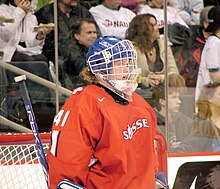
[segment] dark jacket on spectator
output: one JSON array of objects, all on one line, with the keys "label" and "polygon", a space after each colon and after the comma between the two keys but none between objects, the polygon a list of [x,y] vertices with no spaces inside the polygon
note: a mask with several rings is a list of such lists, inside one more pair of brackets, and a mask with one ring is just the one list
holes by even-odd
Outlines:
[{"label": "dark jacket on spectator", "polygon": [[74,88],[80,86],[89,84],[81,77],[80,73],[85,66],[86,68],[86,55],[88,51],[88,48],[78,43],[76,40],[72,39],[71,38],[72,42],[69,46],[69,51],[70,51],[67,58],[64,62],[64,70],[67,76],[71,82],[68,86],[70,87],[68,88]]},{"label": "dark jacket on spectator", "polygon": [[178,69],[181,75],[185,78],[187,87],[195,87],[196,85],[199,66],[201,58],[201,54],[205,44],[205,39],[202,32],[202,27],[198,26],[191,26],[191,28],[192,34],[184,44],[178,48],[173,48],[173,51],[179,51],[174,53],[176,56]]},{"label": "dark jacket on spectator", "polygon": [[[193,129],[193,120],[181,112],[179,112],[177,113],[169,119],[168,118],[169,123],[167,124],[169,127],[168,132],[168,137],[169,137],[167,141],[169,147],[169,151],[172,152],[173,150],[171,147],[172,143],[175,142],[181,142],[190,135]],[[158,111],[155,110],[155,112],[157,116],[157,130],[160,132],[166,137],[165,128],[165,117],[161,115]]]},{"label": "dark jacket on spectator", "polygon": [[[72,32],[71,30],[72,26],[77,19],[81,18],[85,18],[94,19],[90,12],[87,9],[80,5],[79,5],[74,8],[74,9],[70,14],[69,18],[58,9],[57,13],[58,21],[58,47],[59,45],[58,54],[60,59],[64,61],[66,59],[67,59],[69,53],[69,49],[68,48],[70,43],[72,43],[72,39],[71,38]],[[39,23],[43,23],[45,24],[50,23],[54,23],[54,4],[52,3],[43,7],[38,11],[35,14],[37,18]],[[54,32],[51,32],[47,37],[45,41],[45,44],[43,48],[43,53],[52,61],[54,61],[55,50],[54,37]],[[100,31],[97,27],[97,31]]]},{"label": "dark jacket on spectator", "polygon": [[79,44],[79,43],[75,41],[69,44],[69,52],[67,60],[64,61],[64,68],[66,73],[72,75],[78,76],[83,68],[86,67],[86,55],[88,51],[88,48],[83,45]]},{"label": "dark jacket on spectator", "polygon": [[219,129],[214,125],[212,121],[208,119],[209,120],[202,120],[197,123],[199,124],[195,124],[194,129],[191,135],[190,135],[186,138],[184,140],[178,147],[176,150],[178,151],[185,152],[203,152],[220,151],[220,143],[219,145],[220,139],[219,137],[220,133],[220,129]]}]

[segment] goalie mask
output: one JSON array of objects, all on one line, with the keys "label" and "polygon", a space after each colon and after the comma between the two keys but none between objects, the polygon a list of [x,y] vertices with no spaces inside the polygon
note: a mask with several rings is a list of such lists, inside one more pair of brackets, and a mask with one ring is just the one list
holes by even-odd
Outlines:
[{"label": "goalie mask", "polygon": [[100,82],[105,84],[111,90],[123,98],[127,100],[132,101],[132,92],[136,90],[137,84],[137,79],[139,72],[137,68],[137,58],[136,51],[132,44],[129,40],[125,40],[117,37],[111,36],[105,36],[101,37],[91,46],[87,55],[87,62],[90,70],[96,77]]}]

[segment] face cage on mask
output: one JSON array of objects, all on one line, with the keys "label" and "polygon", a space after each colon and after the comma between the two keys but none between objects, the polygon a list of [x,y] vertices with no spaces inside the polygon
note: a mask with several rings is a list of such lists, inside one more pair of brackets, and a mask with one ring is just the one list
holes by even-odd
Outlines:
[{"label": "face cage on mask", "polygon": [[135,60],[128,58],[124,58],[122,59],[117,59],[111,64],[113,64],[112,68],[109,68],[106,75],[105,73],[103,76],[109,84],[110,84],[115,88],[120,91],[124,93],[129,93],[134,91],[136,89],[133,89],[135,83],[136,84],[138,73],[136,66],[136,64],[132,61],[136,61]]},{"label": "face cage on mask", "polygon": [[[108,88],[110,89],[121,97],[129,101],[132,101],[132,92],[136,90],[137,86],[137,78],[139,74],[139,69],[133,67],[135,66],[128,65],[128,66],[129,71],[126,74],[125,72],[117,73],[117,74],[113,72],[111,75],[111,73],[103,74],[97,74],[100,76],[96,78],[98,78],[105,82],[105,83],[109,84],[110,87]],[[113,65],[113,70],[115,69]],[[122,67],[120,66],[115,66],[118,67]],[[124,60],[120,60],[121,62]],[[123,76],[123,77],[120,76],[124,75]]]},{"label": "face cage on mask", "polygon": [[[101,58],[97,59],[93,61],[88,61],[90,69],[95,76],[99,75],[98,80],[100,80],[100,79],[109,85],[111,90],[116,93],[123,98],[127,100],[132,101],[132,92],[136,90],[137,84],[137,78],[140,72],[137,68],[137,62],[136,51],[130,41],[125,40],[123,41],[118,43],[111,47],[100,52],[99,51],[99,55],[102,54]],[[127,47],[122,49],[123,45],[125,47]],[[116,51],[116,53],[113,52]],[[101,63],[96,63],[99,62]]]}]

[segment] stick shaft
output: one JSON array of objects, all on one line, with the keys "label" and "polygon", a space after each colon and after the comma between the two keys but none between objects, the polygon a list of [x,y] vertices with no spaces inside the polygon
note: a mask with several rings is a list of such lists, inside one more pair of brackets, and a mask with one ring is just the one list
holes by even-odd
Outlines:
[{"label": "stick shaft", "polygon": [[49,183],[48,170],[48,166],[44,152],[41,140],[39,133],[38,127],[35,116],[32,106],[28,91],[26,85],[25,80],[20,80],[18,81],[17,81],[19,85],[20,93],[22,97],[25,107],[27,114],[28,119],[34,136],[34,139],[37,151],[43,170],[44,174],[48,187],[49,189]]}]

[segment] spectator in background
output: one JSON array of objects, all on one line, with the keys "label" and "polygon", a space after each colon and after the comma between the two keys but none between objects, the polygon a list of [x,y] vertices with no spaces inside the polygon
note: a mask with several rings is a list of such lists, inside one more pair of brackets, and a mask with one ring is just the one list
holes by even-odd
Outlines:
[{"label": "spectator in background", "polygon": [[[67,58],[69,54],[70,53],[68,48],[70,43],[74,42],[71,40],[72,36],[72,30],[71,30],[74,23],[80,18],[85,18],[94,19],[93,17],[88,10],[77,3],[77,0],[58,0],[57,4],[58,8],[57,10],[58,24],[58,55],[60,60],[60,64],[67,59]],[[45,24],[54,22],[54,2],[43,7],[38,11],[35,14],[37,17],[39,23],[43,23]],[[49,60],[54,62],[55,53],[54,32],[51,32],[48,36],[45,41],[45,44],[43,48],[43,52],[49,59]]]},{"label": "spectator in background", "polygon": [[[178,47],[178,48],[173,47],[172,49],[177,61],[177,64],[180,74],[185,78],[187,87],[191,87],[195,88],[196,86],[197,79],[199,67],[200,64],[202,51],[204,47],[206,41],[211,34],[210,32],[206,32],[205,29],[207,28],[208,24],[208,14],[209,10],[214,6],[206,6],[200,13],[200,25],[194,25],[190,27],[192,32],[188,40],[183,41],[183,45]],[[177,34],[178,36],[178,31]]]},{"label": "spectator in background", "polygon": [[[78,19],[83,18],[94,19],[93,17],[88,10],[79,4],[77,0],[58,0],[57,2],[57,6],[58,38],[58,57],[59,75],[59,79],[62,85],[65,86],[67,85],[66,80],[66,78],[63,66],[64,61],[66,61],[69,55],[70,51],[69,47],[70,43],[73,43],[72,37],[72,33],[71,29],[73,25]],[[43,23],[45,24],[49,23],[54,22],[54,3],[51,3],[41,8],[40,10],[35,13],[37,17],[39,23]],[[54,42],[55,37],[54,32],[51,32],[46,38],[45,43],[43,47],[43,52],[48,59],[54,63],[55,61],[55,40]],[[100,33],[98,27],[97,29],[98,33]]]},{"label": "spectator in background", "polygon": [[[137,14],[144,14],[148,13],[153,14],[156,18],[160,29],[164,28],[164,13],[163,4],[163,0],[147,0],[147,4],[143,6],[142,7]],[[184,26],[188,28],[188,26],[185,21],[181,18],[178,12],[174,7],[168,6],[167,7],[167,24],[171,24],[171,25],[175,23],[179,23],[179,24]]]},{"label": "spectator in background", "polygon": [[[171,6],[174,2],[170,1],[168,2],[167,3],[167,13],[166,11],[167,16],[168,34],[169,41],[171,42],[170,46],[172,47],[172,50],[177,51],[176,49],[179,49],[179,45],[180,46],[189,38],[190,32],[189,26],[186,23],[180,16],[178,12],[175,8]],[[141,6],[140,11],[136,14],[144,14],[148,13],[153,15],[156,17],[160,30],[159,30],[161,35],[164,34],[164,24],[165,26],[164,19],[164,9],[163,4],[164,6],[164,0],[147,0],[147,4]],[[177,57],[175,53],[172,53],[177,61],[176,57]]]},{"label": "spectator in background", "polygon": [[179,14],[188,25],[199,25],[199,18],[201,10],[204,8],[203,1],[204,0],[173,0],[173,7],[177,9],[179,12]]},{"label": "spectator in background", "polygon": [[218,82],[212,82],[214,83],[205,84],[202,88],[201,93],[199,98],[196,102],[196,104],[198,112],[196,116],[194,129],[191,135],[184,140],[183,143],[180,144],[176,150],[184,152],[203,152],[220,151],[220,126],[219,122],[220,120],[219,116],[220,112],[220,83]]},{"label": "spectator in background", "polygon": [[[137,51],[137,61],[138,67],[142,69],[141,74],[141,78],[142,88],[147,88],[152,87],[159,84],[163,82],[165,78],[165,61],[164,56],[165,52],[164,47],[164,37],[160,35],[159,30],[159,26],[157,25],[157,21],[154,15],[150,14],[141,14],[143,15],[138,15],[131,20],[128,30],[126,32],[126,38],[132,41]],[[168,74],[174,73],[178,74],[178,70],[170,47],[171,43],[168,43]]]},{"label": "spectator in background", "polygon": [[[220,151],[220,126],[219,122],[220,98],[220,83],[210,83],[203,86],[199,99],[196,103],[198,111],[195,121],[194,128],[192,134],[182,141],[182,143],[175,148],[175,152],[207,152]],[[219,161],[209,161],[205,162],[194,162],[186,163],[179,168],[173,187],[173,189],[185,188],[189,188],[193,184],[197,189],[204,188],[219,188],[220,184],[220,180],[218,179],[220,174],[220,167]]]},{"label": "spectator in background", "polygon": [[[204,37],[200,37],[203,41],[206,41],[210,35],[212,33],[210,32],[206,32],[205,30],[208,26],[209,25],[208,14],[211,9],[212,8],[215,6],[206,6],[205,8],[201,10],[200,14],[200,18],[199,19],[200,23],[199,26],[200,24],[199,30],[200,28],[200,34]],[[193,28],[192,26],[193,33],[195,33],[193,29]],[[199,33],[198,34],[196,37],[199,37]]]},{"label": "spectator in background", "polygon": [[128,9],[123,7],[121,7],[122,0],[105,0],[102,4],[91,8],[90,11],[93,16],[95,19],[101,31],[102,36],[115,36],[123,38],[125,37],[125,33],[127,29],[129,26],[130,21],[135,17],[135,13]]},{"label": "spectator in background", "polygon": [[86,55],[90,46],[94,43],[97,38],[97,34],[96,25],[95,21],[90,19],[83,18],[77,20],[72,27],[72,38],[73,42],[71,43],[70,44],[69,48],[70,52],[68,56],[67,60],[65,60],[64,65],[65,72],[67,76],[70,80],[70,86],[66,87],[71,89],[76,87],[82,85],[86,84],[80,76],[80,73],[83,68],[87,66],[86,63]]},{"label": "spectator in background", "polygon": [[[196,103],[198,109],[198,113],[196,117],[194,127],[192,133],[186,138],[176,147],[175,152],[220,152],[220,126],[219,122],[220,106],[220,83],[214,83],[210,83],[203,86],[200,97]],[[173,187],[173,189],[186,188],[190,188],[193,182],[195,187],[199,189],[204,187],[209,188],[219,188],[220,184],[219,177],[220,172],[219,165],[219,161],[210,161],[212,162],[206,161],[208,162],[199,162],[187,163],[181,166],[177,174]]]},{"label": "spectator in background", "polygon": [[157,130],[161,132],[164,136],[166,136],[165,129],[165,123],[166,111],[168,111],[168,121],[167,125],[169,126],[168,132],[169,130],[168,137],[168,143],[169,151],[171,152],[192,132],[193,126],[193,119],[187,116],[183,113],[180,110],[181,102],[180,97],[182,89],[185,88],[185,81],[183,77],[181,75],[177,74],[171,74],[168,78],[169,85],[168,92],[168,107],[166,107],[165,92],[165,87],[164,83],[162,83],[152,88],[152,94],[154,101],[155,107],[154,109],[156,113],[157,117]]},{"label": "spectator in background", "polygon": [[207,40],[202,53],[201,61],[198,74],[196,88],[195,100],[197,101],[199,98],[202,86],[211,82],[220,82],[220,6],[216,6],[211,9],[208,14],[209,23],[207,28],[204,30],[207,32],[211,32],[212,34]]},{"label": "spectator in background", "polygon": [[34,32],[33,30],[38,24],[37,20],[31,9],[31,2],[28,0],[8,0],[4,2],[6,3],[0,5],[0,15],[6,19],[11,19],[11,22],[3,23],[0,27],[0,51],[4,52],[3,60],[8,62],[13,61],[48,61],[46,57],[42,53],[42,47],[44,43],[45,36],[51,31],[43,27],[41,31]]}]

